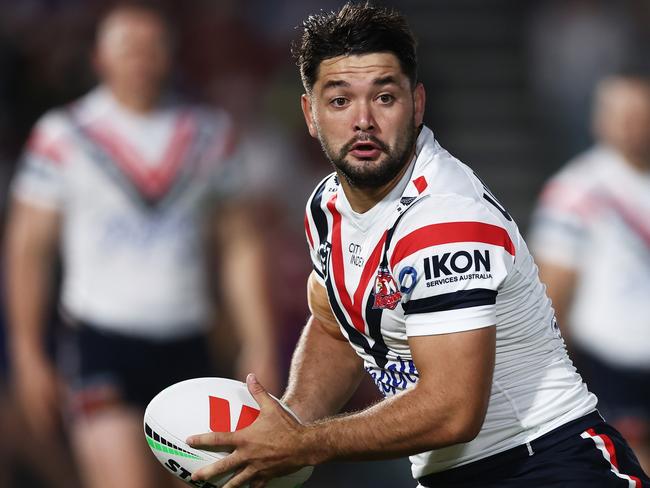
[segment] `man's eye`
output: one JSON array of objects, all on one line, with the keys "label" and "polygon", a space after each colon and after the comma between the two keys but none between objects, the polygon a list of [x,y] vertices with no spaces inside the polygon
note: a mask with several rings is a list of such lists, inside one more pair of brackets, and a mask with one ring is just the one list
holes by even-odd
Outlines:
[{"label": "man's eye", "polygon": [[381,94],[378,98],[379,101],[384,104],[388,104],[394,101],[394,97],[392,95],[388,94]]},{"label": "man's eye", "polygon": [[332,99],[330,103],[334,106],[337,107],[342,107],[346,105],[347,101],[344,97],[337,97],[333,99]]}]

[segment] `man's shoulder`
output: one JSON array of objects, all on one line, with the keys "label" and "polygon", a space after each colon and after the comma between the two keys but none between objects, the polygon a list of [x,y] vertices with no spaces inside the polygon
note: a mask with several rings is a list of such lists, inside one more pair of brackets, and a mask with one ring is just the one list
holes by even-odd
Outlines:
[{"label": "man's shoulder", "polygon": [[403,237],[421,228],[433,226],[441,232],[454,233],[458,229],[477,224],[506,229],[506,225],[490,208],[488,203],[472,197],[452,193],[427,195],[413,203],[413,207],[406,210],[396,228],[396,237]]},{"label": "man's shoulder", "polygon": [[573,157],[553,175],[549,181],[553,182],[564,181],[575,183],[581,186],[589,186],[595,184],[601,180],[603,172],[612,166],[615,162],[616,155],[611,149],[597,145]]},{"label": "man's shoulder", "polygon": [[[441,160],[419,172],[414,172],[410,185],[421,191],[415,198],[401,199],[408,207],[403,210],[395,229],[394,242],[410,235],[415,235],[423,229],[427,229],[449,239],[463,239],[468,236],[474,236],[496,233],[500,235],[515,234],[516,226],[507,212],[471,168],[447,154],[442,155]],[[408,186],[405,194],[410,190]]]},{"label": "man's shoulder", "polygon": [[555,206],[559,205],[567,208],[571,208],[591,199],[594,193],[599,189],[616,183],[611,177],[611,168],[614,155],[606,148],[599,146],[595,146],[571,159],[553,175],[549,179],[545,184],[540,197],[540,204],[544,206],[551,205]]},{"label": "man's shoulder", "polygon": [[461,198],[476,198],[481,195],[484,184],[472,168],[455,157],[433,140],[430,144],[430,149],[422,159],[418,158],[411,180],[418,183],[419,189],[433,196],[440,195],[447,197],[455,195]]},{"label": "man's shoulder", "polygon": [[489,191],[487,187],[474,171],[468,166],[446,152],[442,150],[429,162],[415,169],[405,193],[415,190],[419,193],[417,201],[421,200],[414,209],[408,212],[414,217],[444,218],[453,219],[455,215],[461,217],[473,213],[482,213],[487,203],[482,196]]},{"label": "man's shoulder", "polygon": [[71,118],[71,110],[78,101],[67,104],[55,107],[48,110],[39,117],[34,124],[28,142],[28,146],[39,145],[48,145],[65,141],[74,130]]},{"label": "man's shoulder", "polygon": [[55,134],[71,130],[72,126],[72,118],[86,117],[95,110],[101,102],[100,88],[95,88],[66,103],[55,106],[47,110],[39,117],[34,126],[39,132]]},{"label": "man's shoulder", "polygon": [[48,110],[39,117],[33,127],[41,134],[51,137],[55,137],[66,131],[69,127],[68,114],[67,106],[63,107],[56,107]]},{"label": "man's shoulder", "polygon": [[326,176],[317,184],[307,200],[307,213],[312,213],[317,209],[321,208],[326,205],[331,195],[337,192],[340,187],[338,176],[335,171]]}]

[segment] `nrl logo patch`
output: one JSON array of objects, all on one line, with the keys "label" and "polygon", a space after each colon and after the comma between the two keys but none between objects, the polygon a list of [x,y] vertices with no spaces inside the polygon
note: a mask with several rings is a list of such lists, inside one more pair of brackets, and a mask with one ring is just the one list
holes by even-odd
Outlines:
[{"label": "nrl logo patch", "polygon": [[318,253],[320,258],[321,270],[323,277],[327,278],[328,274],[329,264],[329,260],[331,253],[331,244],[327,241],[322,243],[319,247]]},{"label": "nrl logo patch", "polygon": [[374,301],[373,308],[378,309],[387,309],[394,310],[400,301],[402,296],[397,283],[386,267],[380,267],[375,280],[374,289]]}]

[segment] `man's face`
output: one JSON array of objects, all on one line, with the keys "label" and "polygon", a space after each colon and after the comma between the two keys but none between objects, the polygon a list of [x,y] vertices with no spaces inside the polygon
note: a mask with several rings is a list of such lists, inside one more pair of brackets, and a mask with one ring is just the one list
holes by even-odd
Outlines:
[{"label": "man's face", "polygon": [[98,41],[97,52],[97,63],[100,74],[106,83],[119,89],[129,91],[143,97],[149,98],[157,96],[168,73],[171,59],[169,35],[162,20],[152,13],[136,11],[117,12],[108,22]]},{"label": "man's face", "polygon": [[402,71],[397,57],[391,53],[372,53],[361,55],[340,56],[322,61],[319,67],[318,76],[311,93],[302,97],[302,108],[311,135],[319,140],[327,157],[352,186],[359,188],[378,188],[392,181],[410,160],[414,152],[417,128],[422,122],[424,106],[424,89],[420,83],[412,90],[409,79]]},{"label": "man's face", "polygon": [[598,120],[601,137],[628,157],[646,160],[650,159],[650,85],[634,80],[620,80],[610,84],[601,98],[600,116]]}]

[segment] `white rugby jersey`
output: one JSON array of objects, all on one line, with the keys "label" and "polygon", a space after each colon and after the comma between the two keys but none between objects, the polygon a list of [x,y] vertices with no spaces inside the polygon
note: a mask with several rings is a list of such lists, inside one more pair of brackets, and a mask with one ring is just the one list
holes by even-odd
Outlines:
[{"label": "white rugby jersey", "polygon": [[334,173],[323,180],[307,202],[306,231],[315,271],[328,293],[330,304],[344,334],[365,363],[365,367],[384,395],[390,396],[414,386],[419,377],[408,346],[408,337],[459,332],[496,324],[496,362],[488,410],[480,434],[471,442],[411,456],[414,478],[466,464],[522,444],[595,409],[597,399],[586,388],[566,354],[564,344],[555,325],[552,308],[537,275],[537,269],[514,222],[475,174],[438,145],[429,129],[423,128],[417,140],[416,156],[402,180],[382,201],[363,214],[353,212]]},{"label": "white rugby jersey", "polygon": [[99,87],[69,106],[51,111],[38,121],[28,142],[22,162],[13,184],[13,195],[22,201],[57,210],[62,214],[62,254],[64,262],[64,280],[62,286],[62,306],[72,317],[101,327],[140,337],[167,339],[194,333],[207,327],[210,308],[207,286],[204,233],[207,208],[213,196],[228,191],[235,174],[231,158],[234,142],[232,122],[225,113],[168,101],[148,115],[139,115],[122,108],[107,89]]},{"label": "white rugby jersey", "polygon": [[578,276],[569,317],[573,341],[612,364],[650,368],[650,170],[643,173],[626,163],[618,153],[604,146],[597,146],[574,159],[549,181],[542,194],[535,216],[531,233],[531,250],[541,259],[575,270]]}]

